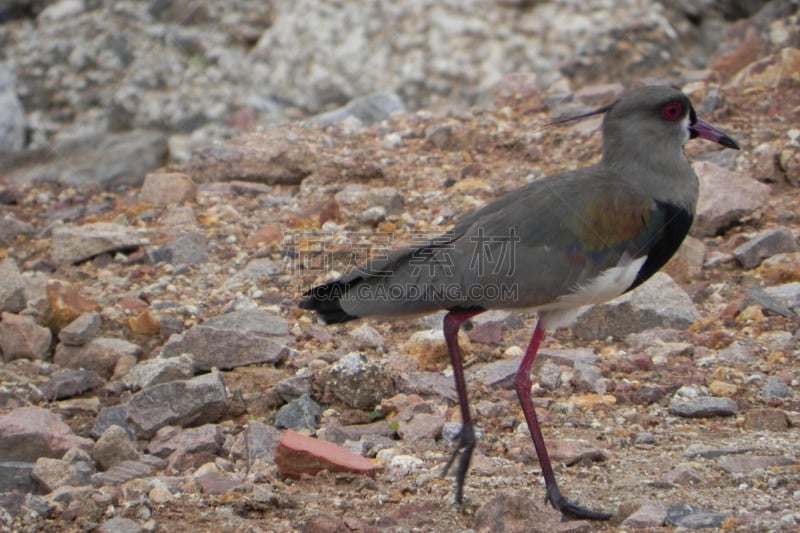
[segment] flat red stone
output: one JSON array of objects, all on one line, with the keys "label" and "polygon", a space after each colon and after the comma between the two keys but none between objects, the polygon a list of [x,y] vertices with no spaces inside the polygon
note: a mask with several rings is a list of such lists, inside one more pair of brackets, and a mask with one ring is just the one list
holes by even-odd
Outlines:
[{"label": "flat red stone", "polygon": [[298,477],[303,474],[315,474],[321,471],[326,470],[333,472],[347,472],[370,475],[374,474],[378,467],[370,460],[355,454],[334,443],[302,435],[292,430],[286,430],[282,436],[276,448],[274,460],[282,474],[292,477]]}]

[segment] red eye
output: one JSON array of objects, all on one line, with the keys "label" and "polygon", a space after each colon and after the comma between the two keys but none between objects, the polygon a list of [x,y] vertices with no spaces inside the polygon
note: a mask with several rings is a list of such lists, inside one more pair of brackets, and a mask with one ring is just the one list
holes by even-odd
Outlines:
[{"label": "red eye", "polygon": [[672,121],[676,120],[682,116],[683,112],[683,105],[679,102],[669,102],[661,107],[661,113],[664,118],[668,120]]}]

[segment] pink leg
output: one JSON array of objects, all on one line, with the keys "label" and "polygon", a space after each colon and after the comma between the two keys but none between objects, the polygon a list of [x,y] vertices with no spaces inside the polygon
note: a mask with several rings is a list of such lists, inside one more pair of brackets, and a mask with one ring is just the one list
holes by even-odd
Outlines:
[{"label": "pink leg", "polygon": [[530,394],[531,381],[530,372],[533,363],[544,335],[544,330],[539,320],[535,328],[530,342],[515,376],[515,387],[534,445],[546,485],[546,500],[550,502],[553,507],[566,515],[577,518],[600,520],[608,520],[612,515],[589,510],[567,500],[560,492],[546,447]]},{"label": "pink leg", "polygon": [[462,504],[463,496],[463,487],[469,467],[472,455],[476,442],[469,406],[460,348],[458,342],[458,332],[463,322],[485,310],[481,309],[468,310],[451,311],[444,317],[443,326],[444,335],[450,356],[461,413],[462,427],[459,436],[459,446],[453,453],[443,471],[443,476],[447,473],[457,457],[459,458],[456,473],[455,501]]}]

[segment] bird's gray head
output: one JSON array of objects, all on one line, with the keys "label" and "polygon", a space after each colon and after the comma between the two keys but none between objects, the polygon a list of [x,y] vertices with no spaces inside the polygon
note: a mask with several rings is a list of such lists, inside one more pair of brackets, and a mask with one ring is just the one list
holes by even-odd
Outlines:
[{"label": "bird's gray head", "polygon": [[698,190],[697,178],[683,151],[684,144],[690,139],[699,137],[732,149],[739,149],[738,144],[726,133],[698,118],[687,96],[677,89],[667,86],[646,86],[626,92],[616,101],[604,107],[582,115],[558,120],[550,124],[558,124],[601,114],[605,115],[603,121],[603,153],[601,166],[637,183],[656,199],[668,201],[693,211],[697,198]]},{"label": "bird's gray head", "polygon": [[687,96],[678,90],[667,86],[647,86],[629,91],[618,100],[604,109],[605,115],[603,124],[604,140],[604,154],[611,155],[621,148],[630,149],[632,145],[637,146],[653,155],[662,152],[671,157],[678,153],[690,138],[700,137],[733,149],[739,149],[738,144],[729,136],[722,131],[698,118]]}]

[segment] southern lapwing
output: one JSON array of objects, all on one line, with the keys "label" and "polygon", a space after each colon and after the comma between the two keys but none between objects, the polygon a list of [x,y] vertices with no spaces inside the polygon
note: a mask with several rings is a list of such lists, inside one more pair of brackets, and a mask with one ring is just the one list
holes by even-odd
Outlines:
[{"label": "southern lapwing", "polygon": [[491,308],[536,311],[539,318],[515,377],[516,392],[534,444],[546,486],[546,500],[566,516],[607,520],[611,515],[584,508],[566,499],[559,490],[530,394],[530,370],[545,331],[571,322],[580,306],[607,301],[637,287],[663,266],[679,247],[692,223],[698,196],[698,179],[683,151],[684,143],[698,136],[728,148],[739,149],[735,139],[698,118],[686,94],[667,86],[648,86],[629,91],[612,104],[580,117],[604,113],[602,159],[595,165],[536,180],[461,218],[450,231],[424,244],[397,250],[361,265],[343,278],[309,289],[299,307],[316,311],[327,324],[367,317],[396,318],[447,310],[442,325],[452,364],[463,423],[458,446],[444,472],[457,457],[455,500],[461,503],[465,479],[476,442],[457,336],[460,326],[470,318]]}]

